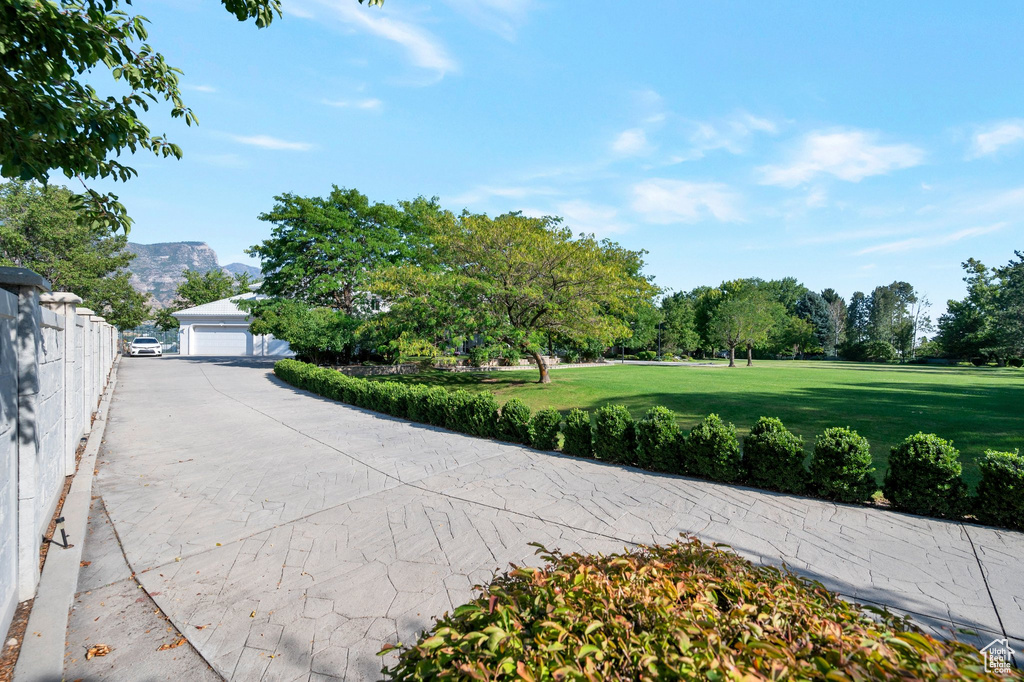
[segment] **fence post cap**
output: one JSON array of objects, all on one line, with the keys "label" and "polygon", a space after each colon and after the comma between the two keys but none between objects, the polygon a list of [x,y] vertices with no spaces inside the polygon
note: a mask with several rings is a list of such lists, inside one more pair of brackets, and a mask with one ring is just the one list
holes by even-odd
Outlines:
[{"label": "fence post cap", "polygon": [[40,302],[52,304],[78,304],[82,303],[82,299],[73,293],[69,292],[50,292],[40,294]]},{"label": "fence post cap", "polygon": [[49,292],[51,288],[49,281],[37,273],[27,268],[9,267],[0,267],[0,286],[33,287],[37,288],[44,292]]},{"label": "fence post cap", "polygon": [[84,307],[80,307],[76,310],[78,314],[84,316],[91,316],[95,315],[95,311],[91,309]]}]

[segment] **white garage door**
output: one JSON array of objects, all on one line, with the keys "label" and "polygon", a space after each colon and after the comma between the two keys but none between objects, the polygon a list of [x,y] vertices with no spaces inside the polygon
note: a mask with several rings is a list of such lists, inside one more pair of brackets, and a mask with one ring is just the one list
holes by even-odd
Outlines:
[{"label": "white garage door", "polygon": [[252,336],[246,328],[194,327],[194,354],[201,355],[242,356],[251,355],[253,350]]}]

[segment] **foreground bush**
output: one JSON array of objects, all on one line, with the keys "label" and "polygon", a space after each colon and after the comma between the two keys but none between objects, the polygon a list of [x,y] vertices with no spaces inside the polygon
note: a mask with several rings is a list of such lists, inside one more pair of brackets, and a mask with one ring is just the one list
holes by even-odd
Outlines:
[{"label": "foreground bush", "polygon": [[761,417],[752,428],[743,445],[743,464],[748,484],[756,486],[791,493],[802,493],[806,486],[807,473],[804,467],[805,454],[803,448],[803,439],[788,431],[778,418]]},{"label": "foreground bush", "polygon": [[924,515],[958,518],[966,511],[967,488],[961,477],[962,470],[958,451],[950,442],[931,434],[918,433],[905,439],[900,445],[892,448],[883,487],[883,493],[894,509]]},{"label": "foreground bush", "polygon": [[980,522],[1024,531],[1024,457],[1018,453],[987,451],[979,463],[981,478],[977,488],[977,497],[975,503],[975,514]]},{"label": "foreground bush", "polygon": [[511,398],[501,409],[497,430],[497,437],[506,441],[528,445],[532,442],[531,421],[531,410],[520,398]]},{"label": "foreground bush", "polygon": [[846,428],[834,427],[825,430],[824,434],[817,438],[810,466],[810,478],[815,494],[826,498],[844,502],[864,502],[869,500],[877,489],[868,441],[854,431]]},{"label": "foreground bush", "polygon": [[919,680],[977,680],[1024,679],[1018,670],[1002,677],[984,672],[979,651],[963,643],[941,641],[919,631],[910,620],[882,611],[873,618],[820,585],[785,570],[753,565],[736,554],[691,540],[666,546],[644,547],[623,555],[591,556],[537,550],[547,560],[543,568],[515,567],[494,579],[477,598],[441,618],[418,642],[402,650],[395,666],[383,672],[391,680]]},{"label": "foreground bush", "polygon": [[631,465],[636,464],[635,433],[635,426],[634,421],[628,410],[623,405],[607,405],[596,410],[593,436],[594,442],[593,446],[595,455],[598,459],[609,462]]},{"label": "foreground bush", "polygon": [[531,422],[532,434],[532,447],[541,450],[557,450],[559,443],[559,436],[561,421],[561,416],[559,412],[551,408],[546,408],[538,411],[534,414]]},{"label": "foreground bush", "polygon": [[683,448],[685,473],[725,482],[733,482],[740,479],[742,473],[740,447],[733,424],[725,424],[717,414],[711,414],[696,426],[687,437]]},{"label": "foreground bush", "polygon": [[636,445],[637,461],[640,467],[657,471],[676,473],[681,471],[681,450],[683,439],[683,435],[677,423],[675,414],[670,410],[661,406],[655,406],[650,409],[642,420],[636,423]]},{"label": "foreground bush", "polygon": [[593,458],[593,440],[590,416],[588,412],[574,408],[570,411],[565,420],[563,451],[566,454],[578,457]]}]

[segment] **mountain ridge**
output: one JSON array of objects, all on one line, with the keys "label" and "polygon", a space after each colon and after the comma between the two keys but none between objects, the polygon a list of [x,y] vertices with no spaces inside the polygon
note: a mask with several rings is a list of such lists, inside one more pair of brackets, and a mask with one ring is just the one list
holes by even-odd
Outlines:
[{"label": "mountain ridge", "polygon": [[150,294],[154,308],[164,308],[170,306],[174,299],[177,287],[184,279],[183,272],[188,269],[205,273],[214,270],[219,270],[232,275],[244,272],[256,278],[261,273],[258,267],[240,263],[220,264],[216,252],[204,241],[183,241],[145,244],[129,242],[126,249],[137,256],[128,267],[132,274],[130,282],[137,291]]}]

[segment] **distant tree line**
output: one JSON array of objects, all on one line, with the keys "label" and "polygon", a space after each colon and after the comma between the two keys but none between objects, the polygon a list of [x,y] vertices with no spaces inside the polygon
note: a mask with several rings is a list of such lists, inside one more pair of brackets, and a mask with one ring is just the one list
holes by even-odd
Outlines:
[{"label": "distant tree line", "polygon": [[[947,302],[947,310],[933,326],[928,298],[902,280],[845,298],[832,288],[814,292],[794,278],[733,280],[680,292],[664,292],[644,270],[644,251],[630,251],[613,242],[575,233],[555,217],[531,218],[514,212],[495,217],[444,210],[435,199],[417,198],[395,204],[373,203],[357,190],[336,187],[325,197],[278,196],[272,209],[258,217],[272,225],[270,237],[247,251],[262,261],[261,299],[242,304],[253,314],[253,331],[286,339],[299,354],[319,362],[388,361],[446,362],[458,353],[469,353],[473,360],[533,358],[542,381],[548,381],[547,358],[554,354],[573,361],[608,355],[708,357],[724,351],[733,365],[738,353],[748,360],[776,357],[833,357],[861,361],[906,361],[934,357],[1015,364],[1024,353],[1024,257],[1020,251],[1006,266],[989,268],[973,258],[964,263],[967,296]],[[151,310],[145,296],[131,288],[126,236],[78,220],[81,207],[67,188],[16,181],[0,185],[0,264],[31,268],[50,279],[55,289],[72,290],[119,328],[131,328],[150,318],[163,330],[178,326],[172,312],[253,290],[255,281],[218,272],[185,272],[174,303],[166,310]]]}]

